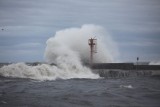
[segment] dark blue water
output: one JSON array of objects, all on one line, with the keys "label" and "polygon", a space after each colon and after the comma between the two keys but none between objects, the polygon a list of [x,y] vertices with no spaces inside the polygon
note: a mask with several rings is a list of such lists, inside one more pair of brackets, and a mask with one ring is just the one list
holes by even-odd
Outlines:
[{"label": "dark blue water", "polygon": [[158,77],[133,77],[114,79],[113,78],[107,79],[75,79],[65,80],[43,81],[37,81],[29,79],[25,79],[9,78],[0,77],[0,107],[160,107],[160,78]]}]

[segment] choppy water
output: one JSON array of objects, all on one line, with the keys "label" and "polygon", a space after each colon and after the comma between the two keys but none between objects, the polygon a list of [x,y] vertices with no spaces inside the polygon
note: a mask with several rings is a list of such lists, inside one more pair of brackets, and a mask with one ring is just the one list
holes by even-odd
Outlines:
[{"label": "choppy water", "polygon": [[22,79],[12,78],[0,77],[0,107],[83,107],[138,107],[159,107],[160,105],[160,78],[158,77],[131,77],[115,79],[112,78],[108,79],[74,79],[64,80],[42,81],[37,81],[29,79]]}]

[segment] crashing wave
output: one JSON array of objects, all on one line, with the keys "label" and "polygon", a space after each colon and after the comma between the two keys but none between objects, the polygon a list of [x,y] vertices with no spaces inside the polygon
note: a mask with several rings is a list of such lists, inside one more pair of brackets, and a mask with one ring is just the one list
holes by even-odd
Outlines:
[{"label": "crashing wave", "polygon": [[93,73],[92,73],[90,69],[82,66],[80,68],[76,68],[76,66],[68,68],[62,68],[65,66],[58,66],[60,67],[54,66],[50,66],[52,65],[45,64],[34,66],[29,66],[24,63],[15,63],[17,64],[12,64],[4,66],[1,68],[0,69],[0,75],[3,76],[8,77],[23,78],[27,78],[39,80],[48,80],[63,79],[80,78],[86,78],[95,79],[99,78],[99,76]]}]

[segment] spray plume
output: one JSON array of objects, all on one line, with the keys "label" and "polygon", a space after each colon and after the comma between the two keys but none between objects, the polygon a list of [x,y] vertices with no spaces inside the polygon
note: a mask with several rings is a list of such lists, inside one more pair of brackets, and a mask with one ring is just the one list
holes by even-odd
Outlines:
[{"label": "spray plume", "polygon": [[109,62],[113,62],[114,60],[114,56],[116,56],[118,51],[114,42],[111,38],[109,34],[107,34],[103,28],[104,27],[93,25],[84,25],[80,28],[71,28],[63,30],[56,32],[55,36],[51,38],[47,41],[47,47],[45,52],[45,56],[46,60],[50,63],[57,63],[57,58],[64,57],[70,57],[69,59],[73,61],[72,59],[75,59],[75,61],[80,60],[83,62],[89,62],[90,54],[90,49],[88,43],[88,39],[89,39],[96,36],[97,40],[98,39],[97,43],[98,53],[95,54],[94,58],[94,62],[98,63]]}]

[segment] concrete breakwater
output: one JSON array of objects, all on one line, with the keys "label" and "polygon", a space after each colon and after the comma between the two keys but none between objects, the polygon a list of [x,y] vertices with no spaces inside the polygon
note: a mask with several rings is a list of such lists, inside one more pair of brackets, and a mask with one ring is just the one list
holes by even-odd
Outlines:
[{"label": "concrete breakwater", "polygon": [[111,78],[129,77],[146,76],[160,76],[160,65],[135,65],[132,63],[96,63],[91,66],[93,72],[94,72],[100,75],[100,77]]}]

